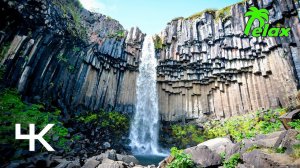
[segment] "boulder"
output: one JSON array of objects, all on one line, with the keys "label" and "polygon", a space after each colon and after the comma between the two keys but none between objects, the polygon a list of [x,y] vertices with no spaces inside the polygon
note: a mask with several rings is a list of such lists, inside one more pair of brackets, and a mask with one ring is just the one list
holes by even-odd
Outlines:
[{"label": "boulder", "polygon": [[105,149],[109,149],[111,146],[112,145],[108,142],[107,142],[103,143],[104,150]]},{"label": "boulder", "polygon": [[120,161],[122,161],[128,164],[133,163],[137,165],[138,163],[139,165],[139,162],[134,156],[130,155],[125,155],[117,154],[116,157],[117,155],[117,160]]},{"label": "boulder", "polygon": [[291,154],[293,151],[293,146],[297,144],[300,144],[300,141],[296,139],[296,136],[300,133],[297,130],[291,129],[289,130],[288,130],[285,136],[282,140],[280,146],[286,148],[286,152],[287,154]]},{"label": "boulder", "polygon": [[253,150],[252,152],[244,153],[242,156],[242,158],[244,162],[246,165],[250,165],[250,167],[261,167],[265,168],[282,167],[295,167],[295,168],[300,166],[299,161],[298,161],[291,157],[285,154],[275,153],[268,153],[261,150]]},{"label": "boulder", "polygon": [[78,159],[74,160],[76,161],[71,161],[63,160],[60,164],[55,167],[56,168],[80,168],[81,167],[80,163]]},{"label": "boulder", "polygon": [[219,154],[213,151],[206,146],[204,145],[200,145],[202,146],[197,146],[185,149],[184,152],[191,155],[191,158],[197,166],[205,167],[216,166],[221,164],[222,160]]},{"label": "boulder", "polygon": [[115,161],[108,159],[104,159],[102,162],[97,168],[125,168],[127,167],[125,163],[120,161]]},{"label": "boulder", "polygon": [[217,153],[218,154],[225,152],[227,153],[229,151],[234,147],[234,143],[232,143],[232,141],[228,138],[214,138],[216,139],[212,139],[199,144],[196,146],[206,146],[212,151]]},{"label": "boulder", "polygon": [[101,162],[94,159],[91,159],[89,160],[84,164],[82,168],[96,168],[100,163]]},{"label": "boulder", "polygon": [[116,161],[117,159],[117,155],[115,150],[109,150],[106,152],[108,157],[106,158]]}]

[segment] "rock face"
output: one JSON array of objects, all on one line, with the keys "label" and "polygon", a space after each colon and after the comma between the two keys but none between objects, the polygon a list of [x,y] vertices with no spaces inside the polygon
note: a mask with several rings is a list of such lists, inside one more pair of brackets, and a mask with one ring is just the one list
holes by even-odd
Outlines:
[{"label": "rock face", "polygon": [[[218,11],[207,11],[190,18],[179,18],[172,20],[160,34],[162,46],[157,49],[157,56],[159,60],[159,65],[157,70],[158,80],[159,108],[163,120],[168,121],[174,121],[182,119],[194,119],[206,116],[217,118],[223,118],[246,113],[252,111],[276,107],[281,105],[286,107],[295,105],[295,99],[300,71],[299,67],[300,43],[300,29],[299,18],[297,12],[299,5],[296,1],[290,0],[275,0],[271,1],[259,0],[251,0],[253,1],[242,2]],[[269,37],[261,38],[249,37],[242,34],[247,21],[244,15],[248,8],[254,5],[260,8],[267,8],[270,13],[270,24],[274,27],[279,25],[282,27],[290,27],[291,31],[289,37]]]},{"label": "rock face", "polygon": [[114,109],[118,111],[126,112],[130,113],[134,111],[135,93],[135,84],[137,73],[138,61],[141,54],[141,46],[145,35],[137,28],[133,28],[129,31],[124,30],[122,26],[116,21],[104,15],[92,13],[82,8],[78,1],[64,0],[47,0],[11,1],[5,0],[0,2],[1,10],[0,42],[1,50],[1,65],[2,69],[6,68],[3,78],[7,85],[15,87],[26,97],[30,98],[34,97],[38,100],[42,100],[57,104],[64,109],[65,115],[83,110],[88,110],[93,111],[102,108],[109,110]]},{"label": "rock face", "polygon": [[[180,18],[172,20],[161,33],[162,47],[157,49],[157,56],[159,60],[157,71],[158,78],[159,108],[163,121],[175,121],[181,119],[194,119],[206,116],[217,118],[224,118],[264,108],[270,108],[280,106],[292,106],[296,104],[295,100],[300,72],[300,42],[299,3],[292,0],[252,0],[245,2],[239,3],[219,11],[207,11],[188,19]],[[65,116],[83,111],[96,111],[102,108],[130,113],[134,112],[134,106],[136,97],[135,86],[139,61],[141,54],[142,43],[145,36],[137,27],[127,31],[116,21],[104,15],[92,13],[82,8],[78,1],[64,0],[42,0],[15,1],[1,0],[0,48],[1,72],[6,84],[17,88],[28,99],[56,104],[62,108]],[[261,8],[267,8],[270,13],[270,24],[274,26],[291,27],[290,37],[266,38],[256,38],[244,36],[243,32],[247,19],[243,16],[248,7],[254,5]]]}]

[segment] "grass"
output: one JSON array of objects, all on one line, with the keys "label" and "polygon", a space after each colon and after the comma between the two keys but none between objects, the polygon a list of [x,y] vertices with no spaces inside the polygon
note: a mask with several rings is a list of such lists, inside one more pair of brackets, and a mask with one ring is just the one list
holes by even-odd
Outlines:
[{"label": "grass", "polygon": [[227,160],[223,162],[223,167],[226,168],[235,168],[238,164],[239,163],[241,162],[241,158],[239,157],[241,157],[239,153],[235,153],[237,154],[234,154]]},{"label": "grass", "polygon": [[[86,29],[82,24],[81,11],[83,8],[81,3],[77,0],[73,2],[69,3],[67,3],[62,1],[56,0],[52,3],[59,7],[63,14],[62,15],[63,19],[67,20],[66,21],[67,27],[67,31],[73,36],[78,37],[82,39],[85,39],[87,34],[87,30]],[[70,18],[72,19],[69,19]]]},{"label": "grass", "polygon": [[210,139],[218,137],[223,137],[229,134],[234,140],[238,142],[245,138],[250,138],[255,136],[258,134],[267,134],[276,131],[280,130],[281,124],[279,118],[282,114],[286,113],[286,109],[279,108],[274,110],[269,110],[265,112],[261,112],[259,111],[255,114],[250,114],[243,116],[239,116],[224,120],[223,122],[219,121],[211,121],[204,125],[205,129],[204,134],[206,138]]},{"label": "grass", "polygon": [[204,141],[205,141],[205,137],[203,135],[202,131],[198,129],[195,125],[181,125],[177,124],[171,126],[172,134],[172,136],[177,143],[178,147],[184,148],[185,147],[188,145],[196,145]]},{"label": "grass", "polygon": [[186,18],[187,20],[191,19],[192,20],[196,19],[200,17],[205,13],[208,13],[213,15],[214,16],[215,16],[215,12],[218,10],[215,9],[206,9],[206,10],[196,13]]},{"label": "grass", "polygon": [[300,144],[295,144],[297,145],[293,145],[293,151],[292,156],[296,158],[300,158]]},{"label": "grass", "polygon": [[183,152],[182,150],[178,150],[176,147],[172,147],[174,148],[171,148],[171,156],[175,158],[174,159],[168,166],[167,164],[167,168],[193,168],[194,166],[194,164],[192,160],[191,161],[191,156],[184,153]]},{"label": "grass", "polygon": [[259,134],[266,134],[274,132],[280,130],[282,124],[278,117],[287,112],[285,108],[278,108],[278,109],[270,110],[263,112],[259,111],[255,113],[251,113],[243,116],[238,116],[226,119],[222,121],[215,121],[217,120],[207,121],[204,125],[204,129],[197,128],[197,126],[190,124],[185,125],[177,124],[172,125],[171,128],[170,134],[175,143],[177,147],[184,148],[190,146],[196,145],[207,140],[219,137],[224,137],[229,135],[234,141],[238,142],[245,138],[248,139],[254,137]]},{"label": "grass", "polygon": [[231,16],[230,9],[231,11],[231,6],[228,6],[222,9],[217,11],[215,16],[215,20],[222,19],[223,19],[229,16],[230,14]]},{"label": "grass", "polygon": [[40,104],[27,104],[22,101],[20,96],[15,89],[7,89],[2,91],[0,95],[0,114],[1,116],[0,121],[1,125],[0,130],[1,139],[0,140],[0,144],[12,144],[17,149],[23,149],[28,150],[28,142],[22,140],[16,141],[14,136],[15,128],[15,124],[19,123],[24,131],[23,133],[28,132],[28,128],[29,124],[35,124],[37,131],[42,130],[46,125],[51,123],[56,125],[44,136],[45,140],[49,142],[52,136],[58,136],[60,137],[57,143],[53,144],[52,142],[51,146],[65,149],[66,150],[70,150],[66,143],[68,141],[65,137],[68,133],[68,131],[59,120],[60,110],[56,109],[55,111],[45,111],[44,105]]},{"label": "grass", "polygon": [[107,35],[107,38],[114,38],[121,39],[125,37],[125,30],[118,30],[117,32]]},{"label": "grass", "polygon": [[96,127],[100,126],[101,128],[109,131],[117,137],[121,136],[123,133],[129,130],[130,123],[129,121],[129,117],[126,115],[114,111],[110,112],[106,112],[103,110],[102,110],[98,112],[88,113],[88,114],[77,117],[77,121],[86,124],[91,124],[95,127]]}]

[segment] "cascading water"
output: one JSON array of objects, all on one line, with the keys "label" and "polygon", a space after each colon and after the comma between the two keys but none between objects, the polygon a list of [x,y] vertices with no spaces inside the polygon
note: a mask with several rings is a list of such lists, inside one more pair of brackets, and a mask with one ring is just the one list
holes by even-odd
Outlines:
[{"label": "cascading water", "polygon": [[160,155],[159,149],[158,142],[159,121],[158,104],[158,100],[156,84],[156,73],[157,61],[155,57],[154,44],[151,36],[146,36],[143,44],[141,62],[139,68],[139,73],[137,81],[137,95],[136,112],[132,123],[129,137],[131,141],[130,145],[134,154]]}]

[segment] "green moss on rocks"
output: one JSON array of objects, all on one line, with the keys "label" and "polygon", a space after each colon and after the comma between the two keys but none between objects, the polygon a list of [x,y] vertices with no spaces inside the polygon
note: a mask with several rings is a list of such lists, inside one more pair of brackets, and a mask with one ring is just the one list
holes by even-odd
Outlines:
[{"label": "green moss on rocks", "polygon": [[63,14],[62,15],[63,19],[65,19],[66,20],[67,30],[72,36],[78,37],[82,39],[85,39],[87,35],[87,31],[85,27],[83,26],[82,21],[81,15],[81,11],[83,8],[81,3],[77,0],[67,3],[67,0],[64,1],[56,0],[52,2],[59,7]]},{"label": "green moss on rocks", "polygon": [[106,112],[103,110],[102,110],[98,112],[92,112],[85,115],[83,115],[79,117],[77,117],[77,121],[87,124],[93,125],[93,127],[96,127],[100,126],[103,130],[107,130],[111,132],[114,135],[118,137],[129,130],[130,123],[129,122],[129,117],[126,115],[114,111],[110,112]]},{"label": "green moss on rocks", "polygon": [[9,42],[5,43],[1,46],[0,51],[0,60],[1,62],[4,58],[10,47],[10,44],[12,43],[7,43]]},{"label": "green moss on rocks", "polygon": [[206,10],[196,13],[186,18],[187,20],[191,20],[196,19],[200,17],[205,13],[208,13],[214,16],[215,16],[215,12],[218,10],[215,9],[206,9]]},{"label": "green moss on rocks", "polygon": [[160,36],[156,35],[155,35],[153,39],[154,42],[154,46],[156,50],[161,50],[163,47],[162,40]]},{"label": "green moss on rocks", "polygon": [[198,129],[195,125],[184,125],[176,124],[171,126],[172,134],[172,136],[177,143],[179,147],[183,148],[187,146],[188,145],[196,145],[204,141],[205,141],[205,137],[203,135],[202,130]]},{"label": "green moss on rocks", "polygon": [[172,21],[176,21],[184,19],[184,17],[177,17],[173,19],[172,20]]},{"label": "green moss on rocks", "polygon": [[[65,149],[66,151],[70,150],[69,146],[67,145],[68,139],[64,138],[68,135],[68,131],[59,120],[60,110],[57,109],[53,111],[46,111],[43,104],[27,104],[22,101],[20,96],[16,90],[12,89],[6,89],[0,93],[0,125],[1,123],[0,132],[1,137],[0,144],[12,144],[17,149],[21,149],[28,150],[28,141],[22,140],[16,141],[14,136],[15,128],[15,124],[21,124],[22,128],[26,132],[28,132],[29,124],[35,124],[37,130],[42,130],[46,125],[51,123],[56,125],[44,136],[46,141],[50,142],[51,146]],[[59,138],[56,143],[52,143],[52,145],[50,140],[54,136],[58,136]]]},{"label": "green moss on rocks", "polygon": [[231,12],[230,11],[232,6],[228,6],[222,9],[217,11],[215,16],[215,20],[223,19],[229,16],[230,14],[231,16]]},{"label": "green moss on rocks", "polygon": [[282,125],[278,117],[286,112],[286,109],[280,109],[270,110],[263,112],[259,111],[255,114],[250,114],[243,116],[239,116],[230,118],[223,121],[215,121],[209,122],[205,125],[205,129],[204,134],[206,138],[210,139],[218,137],[223,137],[227,135],[232,136],[234,140],[239,141],[245,138],[250,138],[255,136],[258,134],[266,134],[274,132],[279,130]]}]

